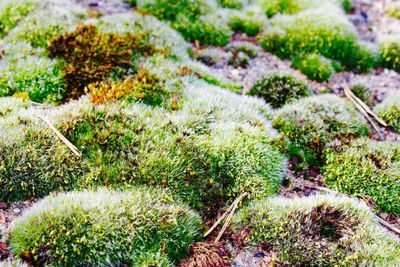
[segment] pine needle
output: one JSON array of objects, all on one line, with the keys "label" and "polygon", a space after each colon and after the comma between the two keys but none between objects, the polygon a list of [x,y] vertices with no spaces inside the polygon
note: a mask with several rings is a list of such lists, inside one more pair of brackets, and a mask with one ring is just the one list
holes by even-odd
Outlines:
[{"label": "pine needle", "polygon": [[37,115],[37,117],[38,117],[44,121],[50,128],[64,143],[76,156],[81,157],[80,153],[76,150],[79,150],[68,140],[59,132],[49,120],[44,117],[40,115]]}]

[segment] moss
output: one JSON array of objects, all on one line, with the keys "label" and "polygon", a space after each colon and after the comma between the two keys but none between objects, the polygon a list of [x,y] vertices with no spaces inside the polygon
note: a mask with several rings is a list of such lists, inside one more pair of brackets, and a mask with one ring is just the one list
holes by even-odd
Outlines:
[{"label": "moss", "polygon": [[400,19],[400,4],[395,2],[394,3],[390,3],[386,8],[385,10],[388,15],[394,18]]},{"label": "moss", "polygon": [[241,67],[244,68],[249,64],[250,59],[246,54],[242,52],[237,52],[239,53],[230,53],[230,55],[228,58],[228,64],[234,67],[235,68]]},{"label": "moss", "polygon": [[390,39],[382,41],[380,45],[380,54],[382,65],[383,67],[395,70],[395,71],[400,72],[400,47],[399,38],[395,38],[397,39]]},{"label": "moss", "polygon": [[71,29],[75,28],[76,25],[83,20],[88,17],[86,10],[82,7],[67,0],[47,1],[40,1],[39,2],[35,10],[33,11],[19,23],[5,39],[6,42],[13,44],[17,42],[27,42],[35,48],[45,48],[50,40],[58,36],[66,33]]},{"label": "moss", "polygon": [[369,131],[367,124],[363,117],[358,113],[352,104],[337,96],[330,94],[315,96],[299,100],[295,103],[289,104],[280,109],[273,121],[274,127],[283,133],[284,137],[282,140],[283,145],[287,153],[298,158],[300,163],[304,163],[312,165],[321,165],[324,161],[324,150],[327,144],[334,140],[346,140],[356,137],[368,135]]},{"label": "moss", "polygon": [[54,58],[61,58],[65,63],[62,69],[65,73],[65,79],[67,94],[70,97],[76,97],[82,95],[86,86],[91,83],[101,81],[110,76],[111,73],[117,71],[122,67],[131,66],[131,59],[136,54],[144,54],[157,52],[153,47],[146,42],[147,37],[145,33],[138,33],[134,35],[128,33],[123,36],[117,34],[105,33],[100,33],[94,25],[81,25],[75,30],[52,40],[50,45],[47,48],[49,55]]},{"label": "moss", "polygon": [[354,29],[342,12],[335,11],[335,7],[328,6],[328,7],[307,10],[290,17],[280,17],[273,20],[275,27],[270,29],[263,35],[260,38],[261,45],[266,51],[271,52],[282,58],[291,58],[300,54],[314,53],[319,54],[327,58],[337,60],[348,70],[366,71],[374,67],[377,63],[376,55],[365,46],[359,43],[357,35]]},{"label": "moss", "polygon": [[163,86],[163,85],[157,76],[150,74],[148,70],[143,67],[139,69],[138,73],[131,78],[127,78],[122,82],[98,82],[87,85],[86,91],[90,94],[91,102],[96,105],[105,103],[107,101],[114,101],[122,98],[126,98],[132,101],[141,101],[146,104],[155,105],[160,105],[165,102],[165,98],[169,97],[169,93]]},{"label": "moss", "polygon": [[252,37],[256,36],[262,29],[262,25],[259,21],[249,18],[238,16],[233,16],[229,22],[229,25],[231,29],[235,32],[242,32],[246,34],[247,36]]},{"label": "moss", "polygon": [[34,10],[37,4],[37,1],[19,0],[15,1],[5,0],[0,3],[0,38],[2,38],[8,34],[10,30],[14,28],[17,24],[22,19],[33,10]]},{"label": "moss", "polygon": [[82,192],[75,192],[48,197],[37,203],[20,218],[14,222],[10,235],[10,247],[14,254],[19,255],[23,253],[29,254],[33,263],[42,265],[53,264],[57,266],[96,265],[113,265],[138,263],[143,265],[145,261],[154,261],[165,265],[166,259],[178,262],[187,252],[187,246],[199,236],[198,230],[201,221],[198,215],[184,206],[177,204],[169,193],[159,190],[135,189],[123,192],[112,191]]},{"label": "moss", "polygon": [[267,244],[279,259],[291,266],[395,266],[400,264],[400,247],[397,238],[377,223],[369,209],[365,204],[351,198],[322,195],[292,199],[280,198],[271,198],[255,201],[235,215],[233,222],[233,230],[237,232],[247,227],[250,231],[249,241],[252,245]]},{"label": "moss", "polygon": [[208,21],[202,20],[198,20],[194,22],[188,21],[180,21],[175,27],[183,36],[187,41],[193,42],[198,41],[202,45],[206,46],[210,45],[217,46],[223,46],[229,43],[230,37],[230,33],[228,29],[221,28]]},{"label": "moss", "polygon": [[[204,214],[214,214],[216,208],[226,201],[230,201],[239,194],[248,191],[255,197],[270,196],[278,190],[280,181],[286,170],[286,160],[282,154],[268,144],[275,134],[266,118],[271,118],[271,109],[260,100],[240,96],[208,85],[200,80],[190,80],[186,78],[180,81],[183,91],[171,87],[171,92],[177,92],[179,101],[177,110],[163,106],[149,106],[139,102],[118,101],[96,106],[92,106],[88,99],[81,102],[74,101],[51,111],[53,124],[83,153],[81,158],[75,157],[54,135],[50,130],[45,131],[40,127],[34,127],[37,114],[48,116],[37,109],[9,111],[0,135],[5,141],[0,144],[2,168],[0,172],[2,191],[1,200],[25,199],[31,196],[42,196],[54,191],[60,191],[76,189],[93,189],[104,186],[116,188],[127,188],[138,185],[160,186],[169,188],[191,206],[199,210]],[[28,129],[32,133],[31,137],[22,135]],[[55,164],[49,169],[43,166],[50,163]]]},{"label": "moss", "polygon": [[327,155],[327,163],[324,169],[324,177],[325,181],[329,186],[347,194],[359,195],[363,196],[372,197],[381,211],[400,214],[400,206],[399,202],[400,196],[400,147],[398,142],[392,141],[379,142],[366,139],[359,139],[348,146],[329,149]]},{"label": "moss", "polygon": [[254,83],[248,94],[250,95],[257,96],[262,98],[274,108],[278,108],[296,99],[309,95],[310,91],[307,86],[301,81],[291,75],[278,74],[274,74],[263,77]]},{"label": "moss", "polygon": [[333,70],[329,60],[319,55],[315,54],[310,54],[306,55],[301,55],[294,58],[291,65],[294,68],[298,69],[305,75],[310,79],[315,81],[322,82],[328,81],[332,74]]},{"label": "moss", "polygon": [[371,93],[370,88],[367,86],[363,84],[354,84],[350,89],[358,98],[364,102],[364,103],[369,104],[372,96]]},{"label": "moss", "polygon": [[396,92],[392,92],[392,93],[387,95],[383,102],[379,104],[375,107],[374,112],[376,112],[378,116],[382,118],[389,126],[394,128],[395,130],[400,132],[400,94],[397,90]]},{"label": "moss", "polygon": [[9,61],[7,58],[3,60],[2,64],[4,64],[0,70],[0,96],[9,96],[18,93],[27,93],[30,99],[37,102],[57,102],[63,99],[65,93],[64,74],[57,62],[48,58],[34,55],[23,57],[14,60],[12,57]]},{"label": "moss", "polygon": [[205,49],[207,50],[203,50],[198,54],[194,56],[197,60],[208,66],[210,66],[214,65],[219,62],[222,58],[222,54],[218,51],[213,50],[209,50]]},{"label": "moss", "polygon": [[256,46],[250,43],[240,42],[235,42],[233,43],[232,43],[225,48],[226,51],[229,51],[233,53],[237,53],[242,52],[252,59],[256,57],[257,57],[257,50]]},{"label": "moss", "polygon": [[278,13],[285,14],[295,14],[306,9],[317,8],[324,5],[329,4],[333,4],[336,8],[338,7],[343,9],[347,12],[352,8],[352,4],[350,0],[264,0],[260,3],[268,17],[272,17]]},{"label": "moss", "polygon": [[196,20],[207,11],[208,8],[202,0],[177,0],[172,2],[167,0],[159,0],[151,1],[146,0],[137,2],[139,9],[143,12],[149,13],[154,16],[162,20],[175,21],[185,18],[189,19],[191,22]]}]

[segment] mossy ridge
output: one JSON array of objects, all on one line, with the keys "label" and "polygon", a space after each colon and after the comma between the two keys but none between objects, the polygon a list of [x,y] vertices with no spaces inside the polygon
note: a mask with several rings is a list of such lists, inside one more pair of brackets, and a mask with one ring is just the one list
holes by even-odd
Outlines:
[{"label": "mossy ridge", "polygon": [[176,263],[187,254],[187,246],[199,237],[199,228],[201,221],[199,215],[177,202],[169,192],[156,189],[137,188],[123,192],[102,190],[93,192],[88,191],[67,193],[54,196],[49,196],[37,203],[20,218],[14,222],[10,234],[10,247],[14,254],[19,255],[23,253],[31,259],[32,263],[41,264],[53,264],[57,266],[68,266],[85,264],[116,265],[124,263],[135,264],[143,264],[151,259],[164,264],[169,260]]},{"label": "mossy ridge", "polygon": [[238,232],[246,228],[250,229],[249,243],[256,245],[265,243],[269,244],[281,260],[290,265],[297,266],[309,265],[314,266],[395,266],[400,264],[400,247],[397,238],[377,223],[370,210],[365,204],[353,199],[328,195],[318,195],[309,197],[290,199],[278,197],[254,201],[247,207],[243,209],[233,218],[233,231]]},{"label": "mossy ridge", "polygon": [[382,103],[378,104],[374,109],[374,113],[375,111],[389,126],[394,128],[396,131],[400,132],[400,91],[396,91],[391,93],[386,96]]},{"label": "mossy ridge", "polygon": [[299,54],[316,53],[330,59],[337,60],[347,69],[361,72],[370,70],[378,64],[378,56],[368,47],[358,41],[357,35],[353,27],[341,11],[333,6],[328,5],[320,8],[309,9],[292,16],[284,16],[278,17],[272,21],[273,26],[268,30],[260,38],[261,45],[266,51],[271,52],[282,58],[292,58]]},{"label": "mossy ridge", "polygon": [[325,182],[328,186],[347,194],[370,197],[375,201],[379,210],[386,212],[391,212],[396,214],[400,214],[400,206],[399,202],[400,198],[400,146],[398,142],[392,141],[379,142],[367,139],[358,139],[347,146],[341,147],[334,147],[328,150],[326,154],[326,164],[323,170]]},{"label": "mossy ridge", "polygon": [[18,22],[20,21],[27,15],[34,10],[39,1],[36,0],[3,0],[0,5],[0,38],[2,38],[8,34],[13,28],[17,26]]},{"label": "mossy ridge", "polygon": [[[127,188],[140,184],[168,187],[176,193],[187,203],[206,214],[212,213],[217,200],[229,201],[244,191],[251,191],[255,197],[269,196],[275,193],[286,170],[286,159],[268,144],[276,134],[271,128],[270,123],[264,118],[272,116],[269,106],[259,100],[248,97],[242,97],[216,87],[210,86],[200,80],[183,78],[182,107],[173,113],[162,107],[153,107],[138,103],[119,101],[93,107],[87,100],[75,105],[75,101],[62,107],[64,111],[58,114],[55,125],[83,154],[82,159],[71,158],[79,168],[79,178],[75,177],[74,167],[65,170],[57,167],[57,161],[55,168],[68,181],[75,181],[67,184],[73,188],[95,188],[106,185],[118,188]],[[1,173],[7,186],[13,187],[8,182],[20,179],[12,167],[21,166],[40,166],[40,160],[49,160],[45,157],[32,157],[28,159],[22,158],[12,166],[6,166]],[[30,142],[32,149],[46,155],[55,151],[45,146],[35,147],[46,140],[54,138],[51,133],[41,133],[40,129],[33,129],[34,136]],[[19,139],[1,149],[6,149],[2,156],[7,157],[8,153],[18,154],[25,144]],[[24,179],[31,179],[40,184],[46,170],[25,174]],[[44,195],[53,191],[72,190],[60,183],[39,194]],[[30,188],[19,191],[18,198],[40,195]],[[71,152],[60,144],[64,153],[57,153],[57,158],[70,157]],[[16,195],[5,195],[1,198],[14,199]],[[26,128],[32,127],[28,117]],[[30,110],[30,117],[38,113]],[[12,126],[8,131],[13,131]]]},{"label": "mossy ridge", "polygon": [[365,120],[348,101],[332,94],[323,94],[325,95],[313,96],[298,100],[281,108],[277,113],[273,121],[273,126],[283,134],[282,140],[278,143],[290,156],[297,157],[300,163],[297,167],[302,168],[308,165],[321,166],[324,161],[324,150],[327,144],[334,140],[346,140],[368,135],[370,131]]},{"label": "mossy ridge", "polygon": [[308,9],[317,8],[322,6],[331,4],[337,8],[340,8],[347,12],[352,8],[351,1],[347,0],[263,0],[258,4],[263,8],[265,12],[268,17],[272,17],[278,14],[295,14]]}]

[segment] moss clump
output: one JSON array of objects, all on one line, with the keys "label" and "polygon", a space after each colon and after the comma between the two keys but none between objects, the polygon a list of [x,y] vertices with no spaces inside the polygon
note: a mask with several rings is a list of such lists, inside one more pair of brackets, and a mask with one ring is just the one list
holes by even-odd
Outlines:
[{"label": "moss clump", "polygon": [[223,46],[229,43],[230,38],[230,34],[229,29],[221,28],[214,24],[210,22],[201,19],[196,21],[192,22],[188,20],[186,21],[182,21],[176,25],[176,29],[180,32],[187,41],[193,42],[198,41],[202,45],[206,46],[208,45],[219,46]]},{"label": "moss clump", "polygon": [[0,198],[2,201],[25,200],[32,197],[37,198],[45,196],[54,191],[72,190],[81,176],[85,171],[85,164],[78,159],[64,144],[55,137],[51,130],[36,132],[28,131],[22,136],[23,141],[16,143],[6,143],[0,140],[0,185],[2,189],[0,193]]},{"label": "moss clump", "polygon": [[354,84],[350,89],[354,94],[355,95],[365,103],[369,103],[371,99],[372,95],[371,94],[370,88],[363,84]]},{"label": "moss clump", "polygon": [[252,59],[256,57],[257,57],[257,51],[256,46],[250,43],[240,42],[234,42],[226,47],[225,50],[233,53],[237,53],[242,52]]},{"label": "moss clump", "polygon": [[380,142],[367,139],[361,139],[355,141],[349,146],[328,149],[326,158],[327,158],[324,174],[325,181],[329,186],[347,194],[366,196],[372,197],[381,211],[400,214],[400,206],[399,202],[400,196],[400,146],[398,142],[390,141]]},{"label": "moss clump", "polygon": [[146,34],[140,33],[134,35],[129,33],[122,35],[111,33],[100,33],[94,25],[81,25],[75,30],[52,40],[50,45],[47,48],[49,55],[54,58],[61,58],[65,63],[63,67],[67,93],[68,97],[77,97],[83,94],[86,86],[91,83],[101,81],[110,76],[111,73],[116,71],[125,66],[130,66],[132,57],[136,54],[142,54],[153,53],[157,50],[146,42]]},{"label": "moss clump", "polygon": [[340,11],[335,11],[335,7],[328,6],[333,10],[326,8],[310,9],[290,17],[281,17],[274,20],[273,23],[276,28],[269,29],[260,39],[261,45],[266,51],[271,52],[282,58],[291,58],[300,54],[314,53],[319,54],[327,58],[339,61],[346,69],[360,71],[365,71],[370,69],[376,65],[376,56],[364,46],[358,42],[357,36],[352,26]]},{"label": "moss clump", "polygon": [[237,52],[239,53],[231,53],[229,57],[228,58],[228,64],[234,67],[235,68],[241,67],[244,68],[249,64],[250,59],[246,54],[242,52]]},{"label": "moss clump", "polygon": [[339,197],[319,195],[311,197],[290,199],[282,198],[270,198],[254,202],[242,210],[234,217],[233,228],[237,232],[247,227],[251,230],[249,238],[251,245],[268,244],[281,260],[292,266],[396,266],[400,264],[400,247],[397,238],[377,223],[369,209],[366,205],[355,200],[345,197]]},{"label": "moss clump", "polygon": [[246,0],[218,0],[218,4],[222,7],[226,8],[239,9],[243,8],[249,2]]},{"label": "moss clump", "polygon": [[400,3],[396,2],[389,4],[386,8],[386,10],[385,10],[388,15],[394,18],[400,19]]},{"label": "moss clump", "polygon": [[262,30],[262,26],[263,26],[258,20],[254,20],[254,19],[241,16],[233,16],[229,22],[229,25],[231,29],[235,32],[242,32],[246,34],[247,36],[252,37],[256,36]]},{"label": "moss clump", "polygon": [[142,265],[146,262],[153,261],[165,265],[167,259],[177,263],[187,252],[187,248],[198,236],[198,231],[201,221],[199,216],[184,206],[177,204],[169,194],[160,190],[135,189],[123,192],[108,191],[86,192],[74,192],[48,197],[37,203],[13,224],[10,234],[10,247],[15,255],[28,254],[34,264],[44,265],[51,264],[58,266],[99,265],[113,265],[128,264],[134,266]]},{"label": "moss clump", "polygon": [[177,0],[172,2],[167,0],[159,0],[151,1],[145,0],[143,1],[138,1],[138,5],[139,9],[143,12],[149,13],[154,16],[162,20],[175,21],[185,18],[189,19],[191,22],[196,20],[207,11],[207,7],[202,0]]},{"label": "moss clump", "polygon": [[273,121],[274,127],[283,133],[284,137],[282,141],[287,153],[298,158],[300,162],[307,163],[311,165],[319,165],[323,163],[325,146],[333,140],[347,140],[351,138],[368,135],[369,131],[368,127],[364,119],[349,102],[335,95],[329,94],[314,96],[299,100],[295,103],[289,104],[280,109]]},{"label": "moss clump", "polygon": [[272,17],[278,13],[285,14],[295,14],[301,11],[312,8],[316,8],[328,4],[332,4],[336,8],[340,8],[344,9],[344,11],[348,12],[352,10],[352,5],[351,0],[264,0],[260,3],[268,17]]},{"label": "moss clump", "polygon": [[135,101],[141,101],[146,104],[155,105],[160,105],[164,102],[164,98],[167,98],[169,93],[163,86],[159,78],[154,75],[150,74],[148,70],[144,68],[140,68],[138,72],[134,77],[126,79],[122,82],[98,82],[87,85],[86,91],[90,94],[91,102],[96,105],[105,103],[107,101],[113,101],[123,98]]},{"label": "moss clump", "polygon": [[400,38],[396,38],[398,39],[389,39],[382,42],[381,41],[380,48],[380,55],[383,68],[384,67],[395,70],[395,71],[400,72],[400,41],[399,43]]},{"label": "moss clump", "polygon": [[274,108],[278,108],[296,99],[309,95],[310,91],[308,87],[301,81],[291,75],[273,74],[274,75],[265,76],[257,81],[252,87],[249,92],[249,95],[258,96],[262,98]]},{"label": "moss clump", "polygon": [[310,79],[316,81],[320,82],[324,82],[328,80],[331,76],[333,71],[330,61],[322,56],[315,54],[309,54],[307,55],[301,55],[294,58],[292,62],[292,67],[298,69],[305,75]]},{"label": "moss clump", "polygon": [[6,43],[14,44],[17,42],[26,42],[35,48],[45,48],[50,40],[58,36],[66,33],[71,29],[75,28],[76,24],[88,17],[87,12],[84,7],[66,0],[56,1],[47,1],[37,1],[39,2],[35,10],[31,12],[21,21],[18,24],[13,30],[5,39]]},{"label": "moss clump", "polygon": [[65,92],[64,73],[57,62],[48,58],[35,55],[30,55],[25,57],[14,59],[4,59],[2,63],[4,65],[0,69],[0,96],[8,96],[13,95],[16,93],[27,93],[30,99],[37,102],[57,102],[64,98]]},{"label": "moss clump", "polygon": [[14,28],[21,19],[22,19],[33,10],[34,10],[38,1],[19,0],[15,1],[15,0],[9,1],[11,0],[3,0],[0,4],[0,39],[7,35],[10,30]]},{"label": "moss clump", "polygon": [[396,91],[386,96],[386,97],[383,102],[377,105],[374,110],[377,114],[379,116],[390,126],[394,128],[396,130],[400,132],[400,92]]}]

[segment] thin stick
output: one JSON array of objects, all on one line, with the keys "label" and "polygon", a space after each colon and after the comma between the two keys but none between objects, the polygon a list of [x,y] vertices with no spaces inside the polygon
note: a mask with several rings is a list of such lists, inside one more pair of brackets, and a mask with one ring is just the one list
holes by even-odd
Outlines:
[{"label": "thin stick", "polygon": [[355,105],[357,108],[371,124],[375,130],[379,135],[381,138],[380,133],[380,129],[376,123],[372,120],[368,114],[360,104],[351,96],[349,92],[350,90],[347,88],[344,89],[344,90],[346,97],[350,99]]},{"label": "thin stick", "polygon": [[37,117],[38,117],[44,121],[55,133],[64,143],[67,147],[69,147],[72,152],[77,156],[79,157],[81,156],[78,152],[76,147],[61,134],[51,123],[51,122],[44,117],[40,115],[37,115]]},{"label": "thin stick", "polygon": [[235,200],[233,204],[234,204],[232,209],[227,218],[221,230],[218,235],[214,241],[214,243],[220,242],[219,241],[223,234],[226,230],[231,220],[238,205],[241,200],[249,194],[246,192],[241,195]]},{"label": "thin stick", "polygon": [[234,203],[235,203],[234,201],[231,205],[219,219],[214,224],[204,235],[204,237],[207,237],[221,222],[228,214],[232,209],[234,207]]},{"label": "thin stick", "polygon": [[382,126],[387,127],[387,123],[384,121],[378,116],[360,99],[355,95],[354,94],[350,89],[346,88],[345,87],[345,91],[347,91],[349,95],[361,105],[365,111],[375,118],[375,120],[381,124]]}]

